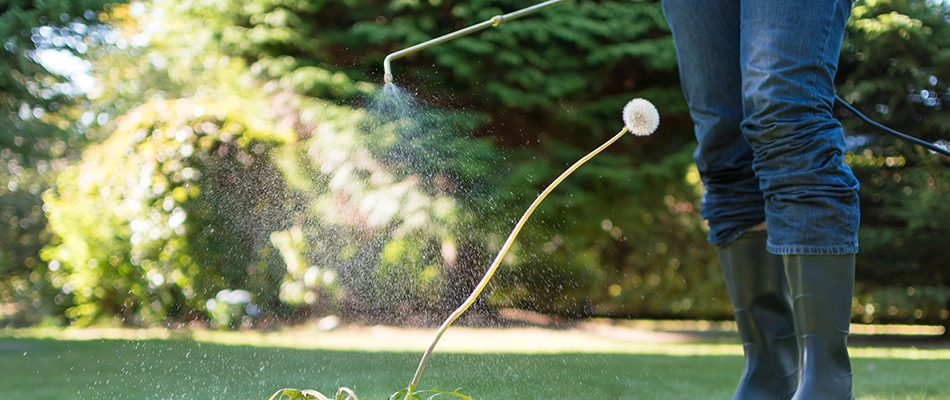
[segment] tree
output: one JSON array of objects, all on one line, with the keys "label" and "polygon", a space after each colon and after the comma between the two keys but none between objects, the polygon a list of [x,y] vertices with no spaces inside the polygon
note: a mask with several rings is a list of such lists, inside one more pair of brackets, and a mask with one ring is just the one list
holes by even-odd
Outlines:
[{"label": "tree", "polygon": [[[26,1],[4,2],[0,7],[0,42],[4,43],[0,55],[0,219],[6,227],[0,235],[0,304],[9,304],[18,324],[36,322],[40,316],[58,314],[56,291],[48,284],[45,264],[38,256],[39,251],[50,238],[42,208],[41,193],[49,187],[52,177],[77,155],[86,142],[84,124],[76,124],[82,111],[78,105],[82,88],[67,75],[82,68],[80,57],[99,40],[102,27],[97,14],[110,1],[96,0],[76,1]],[[10,317],[0,309],[0,322]]]}]

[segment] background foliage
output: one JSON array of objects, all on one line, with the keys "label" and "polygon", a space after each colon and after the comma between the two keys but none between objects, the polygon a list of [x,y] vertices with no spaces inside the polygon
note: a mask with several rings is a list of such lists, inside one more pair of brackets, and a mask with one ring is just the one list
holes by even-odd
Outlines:
[{"label": "background foliage", "polygon": [[[692,128],[678,84],[675,51],[658,2],[573,1],[394,62],[397,88],[380,88],[382,58],[392,51],[536,2],[532,1],[437,1],[157,0],[127,4],[83,4],[71,32],[85,31],[83,57],[98,85],[86,92],[50,89],[59,98],[58,113],[23,111],[21,104],[41,103],[16,86],[2,86],[3,114],[40,138],[40,119],[66,137],[53,153],[57,168],[32,167],[41,184],[25,200],[21,184],[0,188],[6,214],[34,215],[37,225],[2,215],[30,232],[28,243],[11,233],[1,240],[0,320],[28,323],[44,315],[85,323],[113,320],[132,325],[199,320],[230,327],[336,313],[367,320],[400,323],[432,323],[459,304],[486,268],[516,220],[540,189],[571,163],[620,129],[619,110],[631,97],[647,97],[662,111],[660,132],[650,138],[625,138],[562,184],[532,218],[479,307],[483,315],[508,306],[571,316],[729,318],[731,310],[714,253],[697,209],[702,189],[692,161]],[[948,256],[939,244],[947,229],[948,161],[884,137],[846,119],[852,151],[848,159],[862,180],[863,221],[856,317],[867,322],[947,322]],[[857,1],[842,54],[838,91],[850,102],[885,123],[932,141],[950,139],[946,109],[950,32],[947,7],[923,0]],[[49,81],[48,65],[26,59],[31,73],[9,72],[27,87]],[[5,157],[41,159],[16,145],[14,132],[3,131]],[[57,24],[31,19],[35,31]]]},{"label": "background foliage", "polygon": [[193,313],[206,311],[207,301],[225,289],[238,288],[257,293],[255,301],[272,306],[277,305],[278,258],[268,245],[270,233],[286,226],[284,217],[292,208],[292,200],[283,188],[279,174],[269,163],[268,154],[276,144],[274,134],[223,99],[203,102],[195,100],[151,101],[124,116],[110,139],[85,151],[82,161],[59,175],[55,190],[48,192],[45,199],[52,228],[59,240],[44,250],[44,259],[50,262],[51,282],[72,300],[64,315],[80,324],[90,324],[104,317],[118,317],[127,323],[137,325],[152,321],[187,318]]},{"label": "background foliage", "polygon": [[[847,120],[855,153],[850,162],[862,183],[862,215],[860,266],[858,270],[858,310],[861,320],[910,322],[923,319],[948,323],[948,315],[950,275],[945,267],[950,264],[950,255],[941,243],[950,232],[946,219],[950,208],[947,197],[950,192],[950,160],[871,131],[866,125]],[[874,119],[894,128],[932,142],[950,144],[950,64],[950,5],[930,2],[896,0],[892,1],[867,1],[856,5],[842,54],[839,93]]]},{"label": "background foliage", "polygon": [[[52,239],[43,210],[42,193],[51,186],[53,177],[79,156],[78,151],[88,143],[85,133],[90,125],[96,124],[96,115],[83,113],[81,89],[82,82],[73,80],[70,71],[60,68],[64,62],[75,62],[80,71],[85,62],[73,56],[85,56],[90,49],[103,41],[102,33],[109,28],[100,23],[96,13],[109,1],[97,0],[75,1],[5,1],[0,4],[0,87],[0,220],[4,226],[0,233],[0,320],[11,320],[21,324],[38,322],[41,316],[57,314],[62,310],[50,300],[59,294],[46,277],[46,263],[39,258],[40,249]],[[39,64],[43,58],[51,61],[49,65]]]}]

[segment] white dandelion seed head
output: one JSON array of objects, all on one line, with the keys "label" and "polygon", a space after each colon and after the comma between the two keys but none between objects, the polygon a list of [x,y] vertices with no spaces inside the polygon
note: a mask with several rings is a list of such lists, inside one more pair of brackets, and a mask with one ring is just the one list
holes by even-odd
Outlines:
[{"label": "white dandelion seed head", "polygon": [[641,98],[635,98],[627,103],[623,109],[623,121],[628,130],[633,134],[639,136],[644,136],[652,134],[657,128],[659,124],[659,114],[655,106],[650,102]]}]

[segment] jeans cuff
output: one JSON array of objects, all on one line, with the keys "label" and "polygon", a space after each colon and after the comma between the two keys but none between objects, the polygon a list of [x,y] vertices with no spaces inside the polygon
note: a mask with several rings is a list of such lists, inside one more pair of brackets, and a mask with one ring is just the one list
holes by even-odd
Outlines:
[{"label": "jeans cuff", "polygon": [[854,254],[858,253],[858,245],[854,244],[825,246],[798,246],[794,245],[788,246],[786,245],[778,246],[767,243],[766,248],[770,253],[778,255],[839,255]]},{"label": "jeans cuff", "polygon": [[[707,238],[710,243],[717,247],[722,248],[727,246],[752,229],[765,222],[764,220],[759,222],[753,223],[742,227],[733,231],[728,235],[723,237],[715,237],[714,235],[710,234],[708,238]],[[762,232],[766,232],[764,229]]]}]

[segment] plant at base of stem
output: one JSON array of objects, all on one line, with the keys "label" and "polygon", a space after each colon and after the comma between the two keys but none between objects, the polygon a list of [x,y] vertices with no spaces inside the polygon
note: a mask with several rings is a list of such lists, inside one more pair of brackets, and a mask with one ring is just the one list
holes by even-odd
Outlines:
[{"label": "plant at base of stem", "polygon": [[[273,395],[269,400],[359,400],[353,391],[347,387],[342,387],[337,391],[336,396],[332,399],[317,391],[313,390],[282,389]],[[441,396],[449,396],[464,400],[472,400],[472,398],[462,394],[457,390],[450,392],[441,391],[433,389],[431,390],[413,391],[403,390],[389,396],[388,400],[422,400],[421,395],[429,395],[426,400]]]},{"label": "plant at base of stem", "polygon": [[421,394],[429,394],[430,396],[425,398],[426,400],[441,396],[449,396],[464,400],[472,400],[472,398],[460,393],[458,388],[452,392],[439,391],[434,389],[430,390],[412,391],[405,389],[390,396],[387,400],[422,400]]},{"label": "plant at base of stem", "polygon": [[282,389],[271,396],[270,400],[360,400],[351,389],[344,387],[338,388],[338,390],[334,398],[332,399],[315,390]]}]

